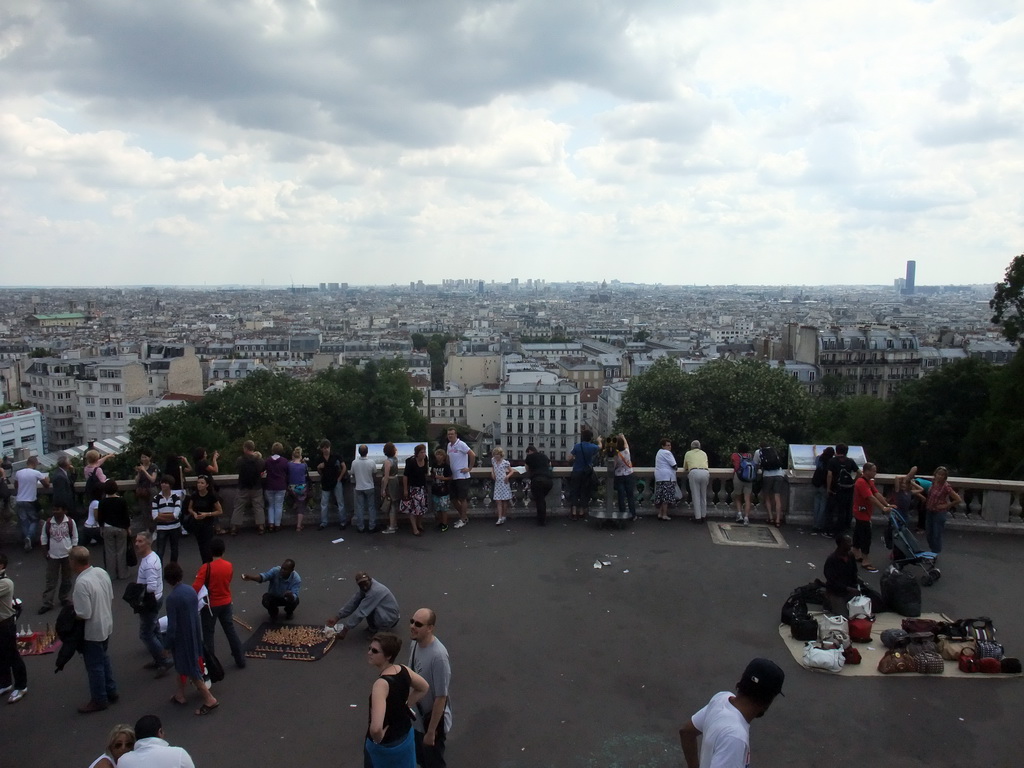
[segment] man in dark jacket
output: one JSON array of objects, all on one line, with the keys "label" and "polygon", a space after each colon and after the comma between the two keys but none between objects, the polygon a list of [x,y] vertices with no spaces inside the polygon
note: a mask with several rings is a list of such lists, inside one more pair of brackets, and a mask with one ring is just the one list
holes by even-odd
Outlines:
[{"label": "man in dark jacket", "polygon": [[323,439],[320,444],[321,457],[315,466],[321,477],[321,515],[319,529],[323,530],[327,527],[332,496],[337,503],[340,529],[344,530],[348,524],[344,495],[344,484],[348,469],[346,463],[341,456],[331,451],[331,444],[329,440]]}]

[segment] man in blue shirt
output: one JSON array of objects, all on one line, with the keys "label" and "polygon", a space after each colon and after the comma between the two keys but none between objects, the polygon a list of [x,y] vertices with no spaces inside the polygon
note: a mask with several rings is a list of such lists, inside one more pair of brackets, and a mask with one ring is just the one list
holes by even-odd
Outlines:
[{"label": "man in blue shirt", "polygon": [[261,583],[268,582],[268,588],[262,599],[262,606],[267,609],[271,622],[276,622],[278,617],[279,609],[283,607],[285,611],[284,619],[290,620],[299,602],[299,593],[301,586],[301,578],[295,569],[295,561],[287,558],[280,566],[276,566],[265,572],[258,574],[243,574],[241,579]]}]

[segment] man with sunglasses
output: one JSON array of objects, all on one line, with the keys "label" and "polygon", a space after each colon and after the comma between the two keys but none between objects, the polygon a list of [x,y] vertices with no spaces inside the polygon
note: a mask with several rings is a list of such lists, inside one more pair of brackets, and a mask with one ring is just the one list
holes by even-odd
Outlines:
[{"label": "man with sunglasses", "polygon": [[334,616],[328,617],[324,626],[335,626],[338,639],[344,639],[349,631],[365,619],[367,624],[367,631],[373,633],[392,630],[400,621],[400,610],[396,599],[391,591],[384,585],[373,580],[367,572],[362,571],[355,573],[355,580],[358,587],[357,591],[341,610]]},{"label": "man with sunglasses", "polygon": [[410,622],[410,634],[412,641],[409,666],[427,681],[429,689],[416,705],[419,716],[414,722],[417,759],[418,764],[424,768],[445,768],[445,741],[452,724],[452,712],[449,699],[449,687],[451,671],[447,649],[435,636],[436,613],[431,609],[421,608],[415,612]]}]

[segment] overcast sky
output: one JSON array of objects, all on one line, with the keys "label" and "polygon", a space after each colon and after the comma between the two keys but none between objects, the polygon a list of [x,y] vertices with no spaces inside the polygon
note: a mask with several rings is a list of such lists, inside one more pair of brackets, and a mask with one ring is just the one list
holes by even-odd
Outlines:
[{"label": "overcast sky", "polygon": [[906,259],[917,259],[918,284],[997,282],[1024,242],[1024,24],[1019,1],[972,0],[824,2],[820,0],[506,0],[351,0],[3,0],[0,12],[0,283],[14,285],[403,283],[448,278],[577,280],[600,279],[672,284],[759,284],[888,283],[903,274]]}]

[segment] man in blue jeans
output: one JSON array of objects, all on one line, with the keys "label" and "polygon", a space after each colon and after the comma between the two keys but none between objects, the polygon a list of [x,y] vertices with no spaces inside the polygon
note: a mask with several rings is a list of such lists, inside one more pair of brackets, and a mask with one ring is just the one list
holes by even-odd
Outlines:
[{"label": "man in blue jeans", "polygon": [[116,702],[118,698],[117,685],[113,678],[111,663],[107,652],[108,644],[113,628],[112,604],[113,596],[110,576],[103,570],[90,565],[90,551],[81,545],[72,548],[69,555],[72,571],[77,575],[72,599],[76,617],[84,621],[84,640],[82,654],[89,682],[90,701],[77,709],[81,713],[86,714],[106,710],[110,702]]},{"label": "man in blue jeans", "polygon": [[348,524],[348,519],[346,513],[344,495],[344,484],[347,473],[347,466],[345,461],[337,454],[331,451],[331,442],[325,438],[320,444],[321,457],[316,467],[320,475],[321,487],[321,515],[319,529],[323,531],[327,526],[331,500],[333,496],[337,504],[340,529],[344,530]]},{"label": "man in blue jeans", "polygon": [[143,609],[138,612],[139,622],[139,638],[153,659],[143,668],[156,670],[155,678],[160,678],[173,668],[173,662],[166,657],[164,646],[160,638],[158,626],[159,613],[163,602],[163,575],[161,558],[152,548],[152,534],[146,530],[135,535],[134,546],[138,561],[138,569],[136,583],[146,586],[146,596]]},{"label": "man in blue jeans", "polygon": [[351,471],[355,480],[354,499],[356,528],[361,533],[367,532],[372,533],[376,532],[377,522],[377,511],[376,507],[374,477],[376,470],[376,463],[368,457],[368,446],[364,444],[359,446],[357,457],[352,464]]}]

